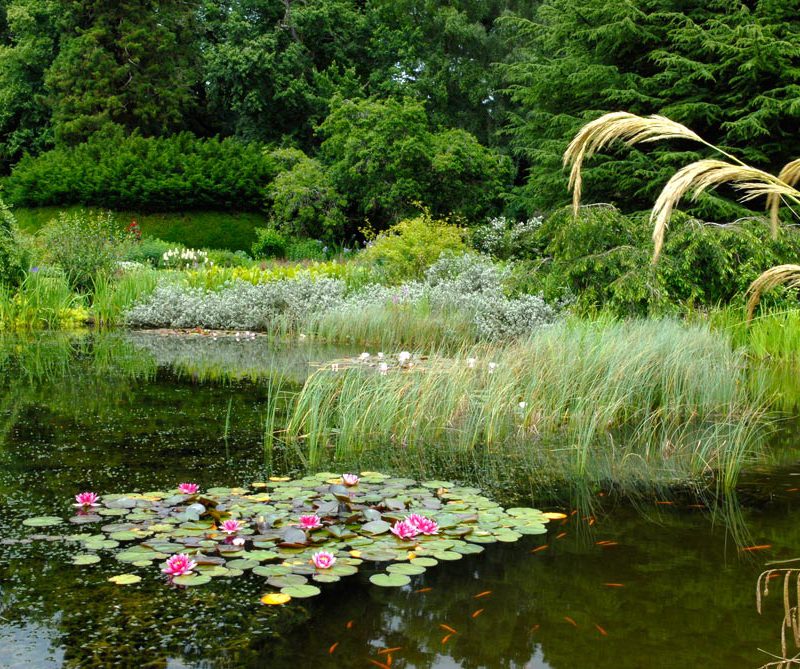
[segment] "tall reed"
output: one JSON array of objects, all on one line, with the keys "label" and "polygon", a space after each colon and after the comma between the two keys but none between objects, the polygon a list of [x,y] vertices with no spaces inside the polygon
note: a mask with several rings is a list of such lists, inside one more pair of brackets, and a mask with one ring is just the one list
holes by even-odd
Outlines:
[{"label": "tall reed", "polygon": [[477,453],[518,461],[521,466],[596,480],[606,477],[631,481],[697,477],[716,470],[726,487],[732,486],[740,467],[754,451],[763,416],[763,398],[748,396],[745,380],[745,356],[705,326],[687,326],[672,320],[631,322],[565,322],[536,332],[530,338],[505,347],[463,348],[455,357],[433,356],[408,370],[395,366],[385,375],[363,364],[336,371],[328,365],[311,376],[298,397],[288,424],[287,437],[301,446],[311,464],[367,458],[386,452],[416,458],[427,451],[446,450]]}]

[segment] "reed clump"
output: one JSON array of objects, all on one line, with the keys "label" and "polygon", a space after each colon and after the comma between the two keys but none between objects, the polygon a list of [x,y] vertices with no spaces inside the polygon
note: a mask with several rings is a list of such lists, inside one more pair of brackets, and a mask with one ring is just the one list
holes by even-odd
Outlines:
[{"label": "reed clump", "polygon": [[740,467],[755,452],[763,419],[763,401],[746,391],[744,354],[705,326],[689,326],[673,320],[643,321],[570,321],[558,323],[508,346],[464,348],[456,356],[431,356],[409,367],[392,363],[383,373],[371,365],[327,365],[310,376],[291,411],[286,436],[315,466],[327,460],[373,462],[402,453],[411,460],[431,450],[487,453],[519,461],[521,466],[571,477],[632,482],[684,480],[717,471],[724,486],[733,486]]}]

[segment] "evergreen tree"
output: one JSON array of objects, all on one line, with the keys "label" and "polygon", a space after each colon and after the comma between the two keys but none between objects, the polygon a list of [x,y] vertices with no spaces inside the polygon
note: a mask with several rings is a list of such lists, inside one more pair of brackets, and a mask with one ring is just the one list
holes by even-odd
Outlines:
[{"label": "evergreen tree", "polygon": [[[545,0],[533,20],[509,17],[501,20],[513,52],[502,69],[515,107],[507,129],[514,148],[529,169],[524,187],[518,193],[517,205],[524,210],[546,209],[568,200],[565,176],[560,164],[561,153],[580,125],[608,111],[624,110],[639,114],[659,113],[685,124],[710,141],[737,154],[746,161],[774,171],[800,153],[800,0],[635,0]],[[638,150],[618,149],[589,162],[584,182],[587,200],[612,201],[628,209],[651,207],[655,194],[677,167],[701,156],[696,146],[676,144]],[[721,199],[708,196],[699,203],[698,216],[729,218],[742,210],[723,205]]]},{"label": "evergreen tree", "polygon": [[148,135],[165,134],[183,128],[185,115],[194,107],[194,87],[199,75],[197,66],[198,44],[196,17],[199,0],[122,0],[115,2],[100,0],[60,0],[59,4],[63,13],[59,53],[46,75],[46,85],[50,93],[53,127],[57,141],[69,144],[79,142],[97,130],[113,124]]}]

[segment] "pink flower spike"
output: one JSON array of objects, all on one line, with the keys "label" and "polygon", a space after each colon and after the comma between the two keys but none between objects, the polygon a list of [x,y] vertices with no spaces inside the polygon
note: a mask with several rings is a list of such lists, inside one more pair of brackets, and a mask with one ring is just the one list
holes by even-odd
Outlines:
[{"label": "pink flower spike", "polygon": [[390,531],[400,539],[405,540],[411,540],[419,534],[419,530],[406,519],[404,520],[395,522]]},{"label": "pink flower spike", "polygon": [[234,534],[240,531],[244,527],[240,521],[232,519],[230,519],[222,522],[219,529],[227,534]]},{"label": "pink flower spike", "polygon": [[320,551],[312,555],[311,561],[317,569],[327,569],[332,568],[337,559],[332,553],[325,551]]},{"label": "pink flower spike", "polygon": [[435,521],[419,514],[412,514],[406,518],[406,521],[415,527],[419,533],[426,535],[433,535],[437,534],[439,530],[438,525]]},{"label": "pink flower spike", "polygon": [[166,564],[162,571],[164,573],[171,577],[179,576],[189,574],[198,564],[187,555],[189,554],[181,553],[173,555],[167,559]]},{"label": "pink flower spike", "polygon": [[308,530],[315,529],[321,527],[322,525],[321,519],[315,514],[311,514],[309,515],[301,515],[299,519],[299,525],[301,529]]},{"label": "pink flower spike", "polygon": [[351,474],[343,474],[342,477],[343,483],[347,486],[354,486],[358,484],[360,479],[356,474]]},{"label": "pink flower spike", "polygon": [[178,485],[178,489],[180,493],[188,495],[196,494],[199,490],[198,484],[194,483],[190,483],[182,483]]},{"label": "pink flower spike", "polygon": [[75,495],[76,502],[73,506],[80,507],[99,506],[98,501],[100,496],[93,492],[87,491]]}]

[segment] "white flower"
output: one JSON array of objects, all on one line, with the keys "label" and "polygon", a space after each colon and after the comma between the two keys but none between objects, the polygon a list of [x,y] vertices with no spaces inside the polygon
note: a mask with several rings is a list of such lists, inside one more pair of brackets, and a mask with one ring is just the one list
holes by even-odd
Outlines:
[{"label": "white flower", "polygon": [[488,365],[488,371],[490,374],[493,373],[497,366],[497,364],[493,362],[490,362]]},{"label": "white flower", "polygon": [[245,538],[241,537],[237,537],[232,540],[232,544],[238,546],[244,545],[245,542]]},{"label": "white flower", "polygon": [[302,333],[299,336],[299,340],[302,341],[304,341],[306,339],[306,335]]},{"label": "white flower", "polygon": [[381,363],[379,367],[381,375],[386,375],[388,372],[388,367],[387,363]]},{"label": "white flower", "polygon": [[379,359],[383,359],[384,358],[384,354],[383,352],[379,352],[378,351],[377,356]]},{"label": "white flower", "polygon": [[339,364],[337,363],[332,363],[331,368],[332,371],[334,372],[338,372],[339,370]]},{"label": "white flower", "polygon": [[359,357],[361,359],[359,360],[365,361],[369,359],[370,358],[370,354],[367,352],[362,352]]},{"label": "white flower", "polygon": [[476,358],[472,357],[468,358],[467,359],[467,364],[468,368],[472,369],[475,368],[476,364]]},{"label": "white flower", "polygon": [[521,401],[518,406],[519,406],[520,409],[525,409],[527,406],[527,402],[523,401]]},{"label": "white flower", "polygon": [[407,351],[403,351],[399,354],[398,358],[401,365],[405,363],[411,358],[411,354]]}]

